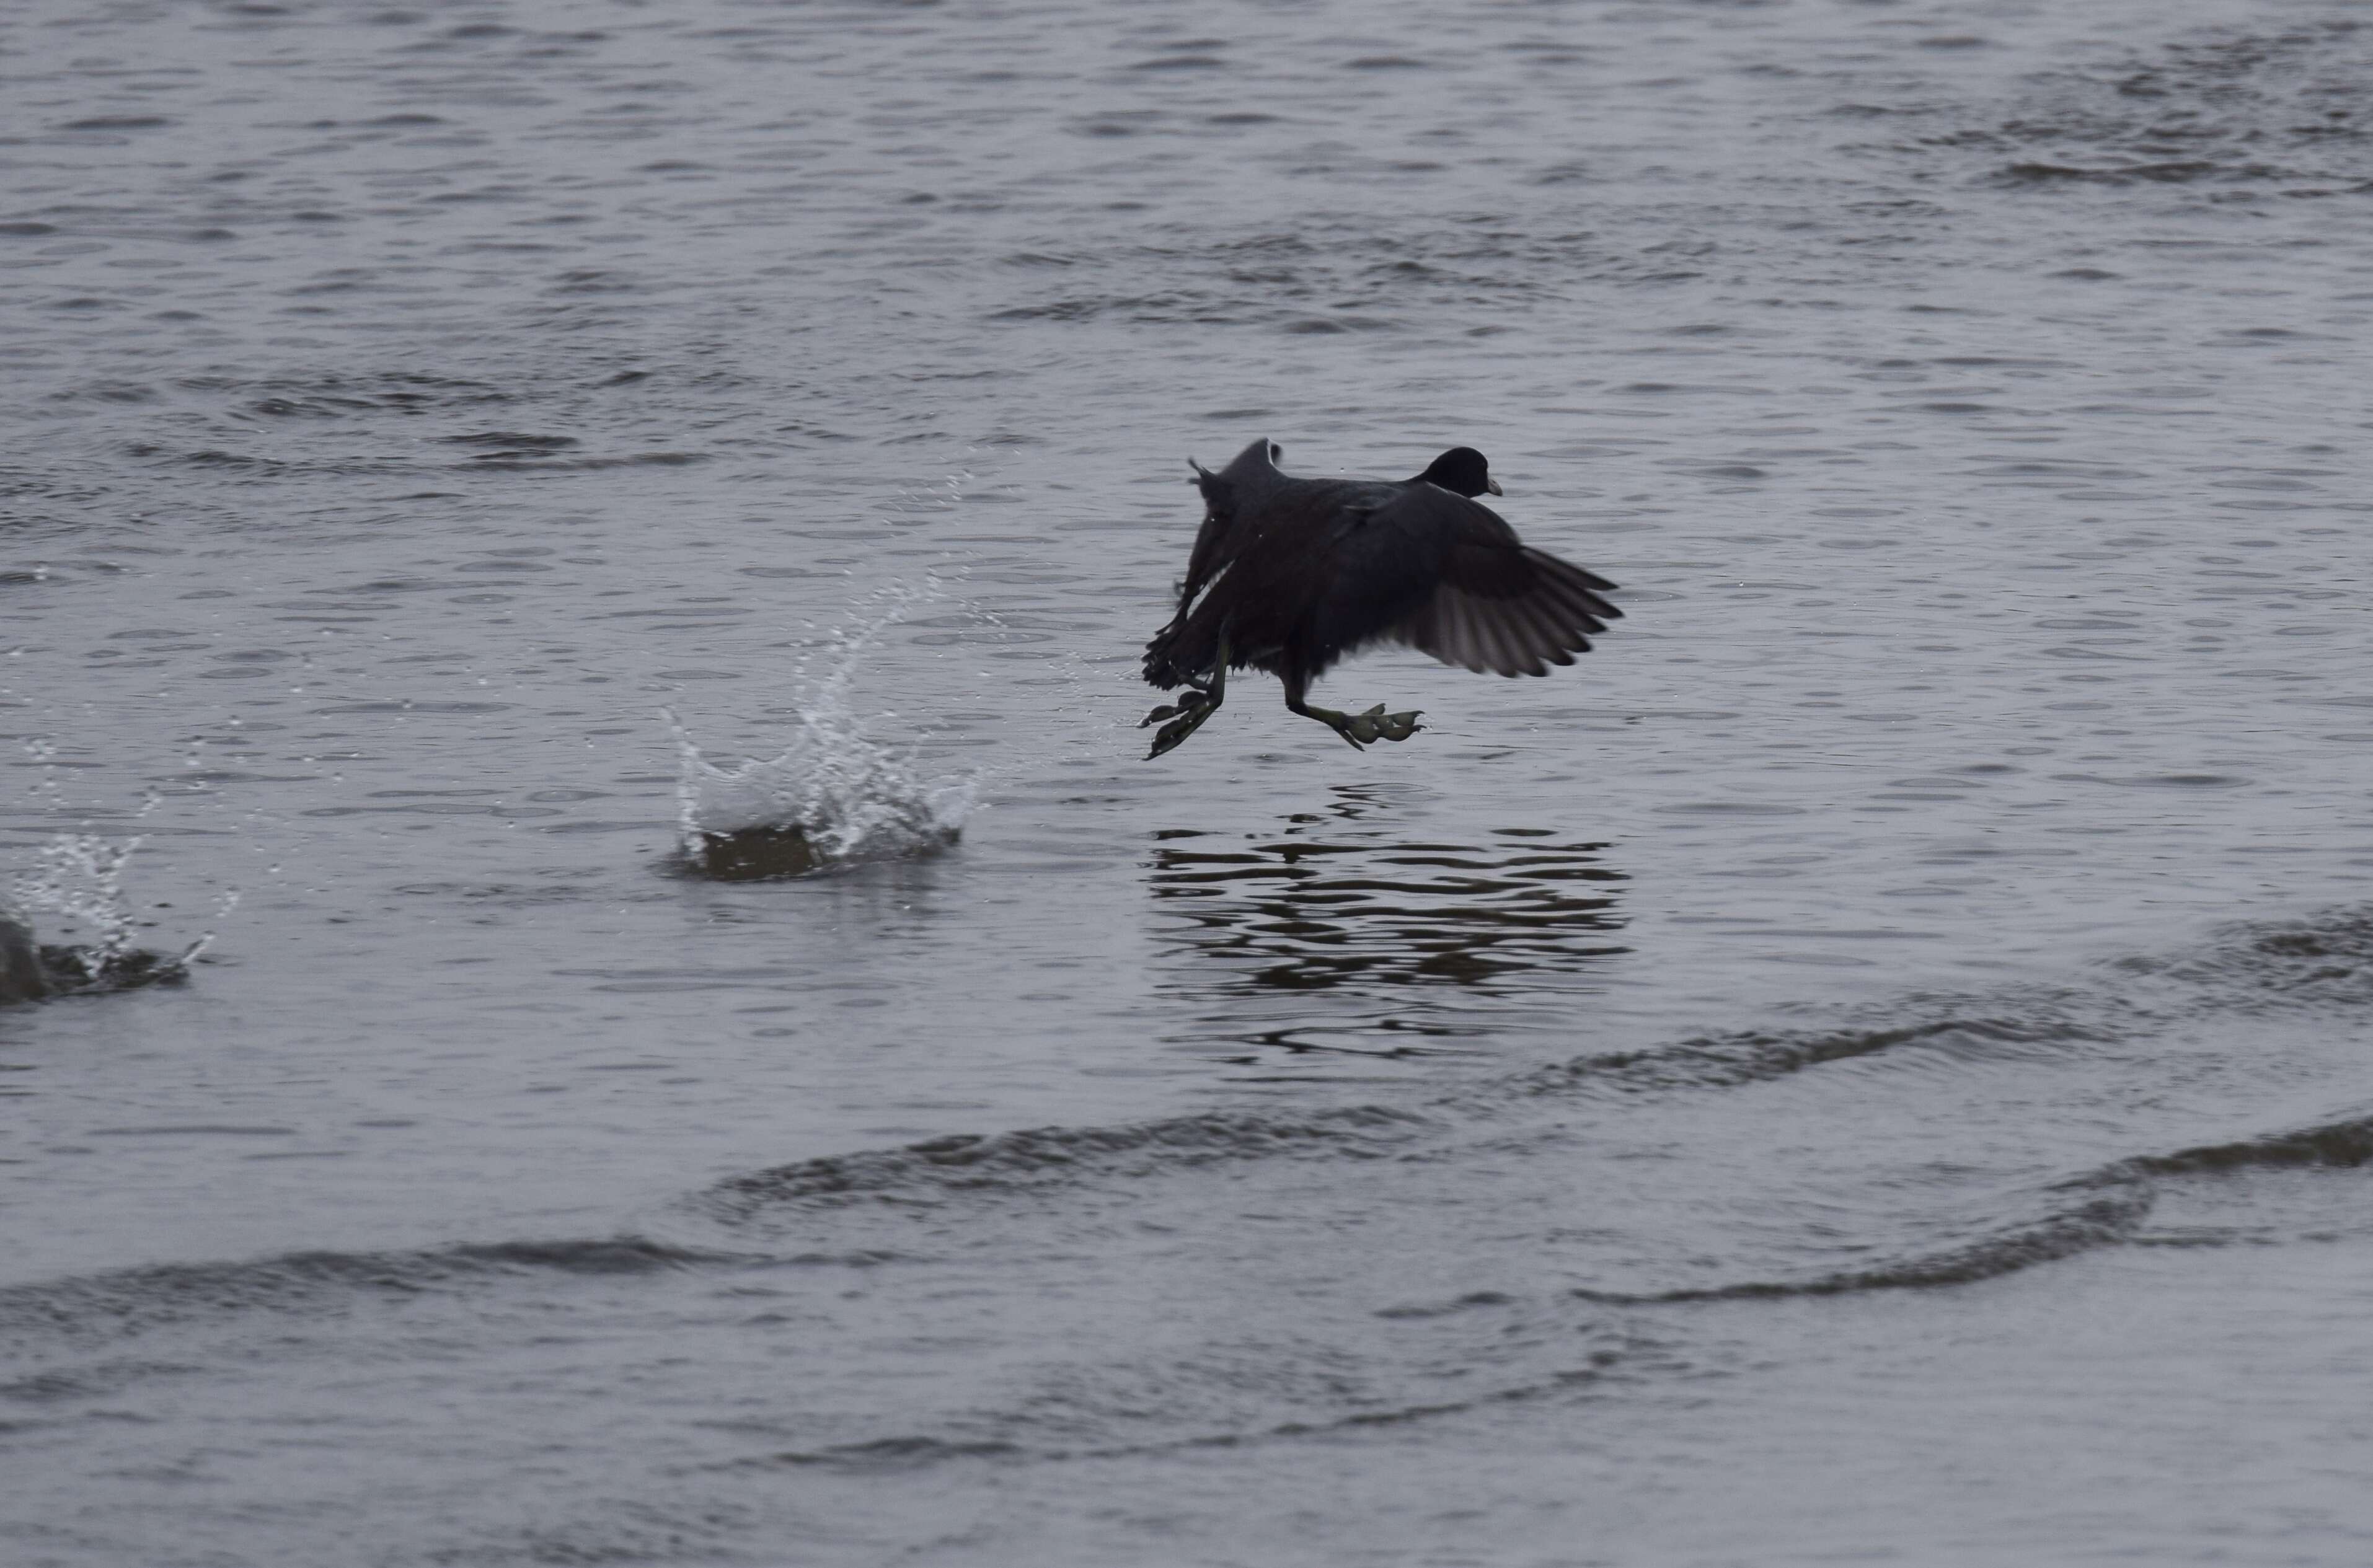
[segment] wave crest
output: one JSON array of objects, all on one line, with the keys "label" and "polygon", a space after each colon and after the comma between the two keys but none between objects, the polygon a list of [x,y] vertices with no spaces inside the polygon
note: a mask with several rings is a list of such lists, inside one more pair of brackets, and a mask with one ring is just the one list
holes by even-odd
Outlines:
[{"label": "wave crest", "polygon": [[1350,1106],[1293,1118],[1211,1113],[1112,1127],[1058,1127],[939,1138],[894,1148],[812,1159],[726,1179],[708,1191],[707,1205],[730,1218],[750,1218],[763,1210],[787,1205],[869,1202],[927,1207],[964,1193],[1013,1192],[1236,1160],[1309,1153],[1374,1158],[1432,1122],[1423,1115],[1376,1106]]}]

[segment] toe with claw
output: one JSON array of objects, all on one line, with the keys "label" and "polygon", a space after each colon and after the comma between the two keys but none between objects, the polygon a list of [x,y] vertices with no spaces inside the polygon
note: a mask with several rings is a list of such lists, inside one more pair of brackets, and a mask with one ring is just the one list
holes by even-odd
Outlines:
[{"label": "toe with claw", "polygon": [[1387,714],[1380,703],[1361,713],[1348,717],[1344,732],[1347,738],[1361,743],[1372,744],[1380,739],[1404,741],[1422,727],[1417,722],[1420,711]]},{"label": "toe with claw", "polygon": [[1423,727],[1418,722],[1421,710],[1387,714],[1381,703],[1359,714],[1346,714],[1328,709],[1306,707],[1301,711],[1326,723],[1357,750],[1381,740],[1404,741]]},{"label": "toe with claw", "polygon": [[1155,706],[1140,724],[1140,728],[1162,722],[1146,760],[1157,758],[1179,745],[1215,713],[1224,701],[1229,663],[1229,642],[1224,629],[1219,638],[1215,659],[1206,685],[1189,684],[1178,702]]},{"label": "toe with claw", "polygon": [[1150,724],[1165,717],[1170,720],[1158,730],[1147,757],[1149,761],[1159,757],[1181,744],[1216,711],[1220,704],[1198,693],[1191,693],[1178,704],[1155,708],[1143,724]]}]

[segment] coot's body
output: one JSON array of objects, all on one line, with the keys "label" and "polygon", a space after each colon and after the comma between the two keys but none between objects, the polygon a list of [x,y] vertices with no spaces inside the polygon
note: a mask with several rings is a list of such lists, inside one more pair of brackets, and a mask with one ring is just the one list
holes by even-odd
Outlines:
[{"label": "coot's body", "polygon": [[1173,620],[1148,644],[1143,672],[1152,686],[1190,689],[1182,703],[1155,709],[1146,723],[1167,719],[1150,754],[1158,756],[1185,739],[1221,703],[1227,668],[1260,668],[1281,679],[1289,709],[1325,721],[1355,748],[1380,738],[1401,740],[1417,730],[1417,713],[1341,714],[1303,703],[1308,685],[1339,659],[1376,643],[1397,642],[1476,671],[1545,676],[1549,665],[1569,665],[1620,611],[1599,596],[1615,584],[1522,543],[1507,523],[1472,497],[1499,492],[1479,452],[1455,447],[1409,482],[1294,479],[1274,467],[1280,447],[1256,441],[1218,474],[1195,465],[1206,508]]}]

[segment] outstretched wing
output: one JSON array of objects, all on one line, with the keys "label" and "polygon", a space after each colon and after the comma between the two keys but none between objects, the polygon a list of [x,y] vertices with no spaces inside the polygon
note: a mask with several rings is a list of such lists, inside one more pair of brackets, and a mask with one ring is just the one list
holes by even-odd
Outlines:
[{"label": "outstretched wing", "polygon": [[1546,676],[1549,665],[1568,665],[1622,611],[1600,596],[1617,586],[1587,570],[1523,544],[1506,522],[1479,504],[1464,502],[1440,561],[1435,588],[1428,598],[1392,630],[1391,636],[1445,663],[1507,676]]}]

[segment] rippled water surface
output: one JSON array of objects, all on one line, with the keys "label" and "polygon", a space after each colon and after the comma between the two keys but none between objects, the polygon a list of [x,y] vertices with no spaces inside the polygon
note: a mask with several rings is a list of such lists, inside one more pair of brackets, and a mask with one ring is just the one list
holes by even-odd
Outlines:
[{"label": "rippled water surface", "polygon": [[[23,1564],[1008,1563],[2333,1563],[2373,1561],[2365,1323],[2373,1303],[2373,796],[2364,336],[2373,303],[2373,24],[2338,3],[1896,4],[340,6],[22,6],[0,21],[0,883],[73,993],[0,1010],[0,1551]],[[1408,474],[1455,442],[1484,448],[1526,539],[1617,579],[1627,618],[1571,671],[1502,682],[1393,652],[1337,670],[1319,700],[1424,708],[1423,734],[1354,754],[1249,675],[1191,742],[1147,763],[1136,649],[1166,614],[1198,514],[1186,470],[1265,436],[1297,473]]]}]

